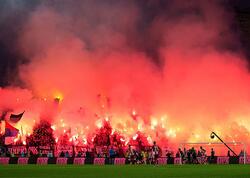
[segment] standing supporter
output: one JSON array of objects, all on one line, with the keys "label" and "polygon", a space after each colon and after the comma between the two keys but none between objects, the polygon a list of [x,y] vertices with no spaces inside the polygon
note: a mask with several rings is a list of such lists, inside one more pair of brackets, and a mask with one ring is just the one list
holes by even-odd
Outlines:
[{"label": "standing supporter", "polygon": [[154,140],[152,148],[153,154],[153,163],[156,164],[157,162],[157,160],[159,156],[159,149],[158,144],[157,146],[155,141]]},{"label": "standing supporter", "polygon": [[42,151],[40,149],[38,154],[40,158],[41,156],[42,158]]},{"label": "standing supporter", "polygon": [[181,159],[182,164],[184,160],[184,153],[181,149],[180,147],[179,150],[179,155]]},{"label": "standing supporter", "polygon": [[60,157],[65,157],[65,155],[64,151],[62,151],[59,156]]},{"label": "standing supporter", "polygon": [[114,149],[112,148],[114,147],[110,147],[109,152],[109,157],[111,158],[115,158],[116,154]]},{"label": "standing supporter", "polygon": [[187,151],[185,147],[184,146],[183,155],[184,153],[183,159],[183,163],[186,163],[187,161]]},{"label": "standing supporter", "polygon": [[48,158],[52,158],[53,156],[53,152],[50,150],[47,156]]},{"label": "standing supporter", "polygon": [[200,150],[198,150],[198,152],[197,156],[200,157],[202,156],[202,154]]},{"label": "standing supporter", "polygon": [[7,150],[6,155],[6,157],[11,157],[11,153]]},{"label": "standing supporter", "polygon": [[131,147],[131,145],[129,145],[127,152],[127,158],[129,163],[132,164],[134,159],[134,153]]},{"label": "standing supporter", "polygon": [[68,151],[66,151],[65,156],[67,158],[71,157],[70,156]]},{"label": "standing supporter", "polygon": [[123,149],[120,147],[118,149],[118,155],[117,156],[121,158],[125,157]]},{"label": "standing supporter", "polygon": [[197,153],[195,149],[194,148],[193,146],[192,149],[192,163],[197,164],[198,162],[197,157]]},{"label": "standing supporter", "polygon": [[142,162],[143,164],[147,164],[147,152],[143,150],[141,153],[142,157]]},{"label": "standing supporter", "polygon": [[241,150],[239,156],[242,157],[244,156],[244,152],[245,151]]},{"label": "standing supporter", "polygon": [[210,163],[213,163],[215,159],[215,152],[213,148],[211,148],[211,154],[210,159]]},{"label": "standing supporter", "polygon": [[201,146],[200,145],[200,150],[201,156],[206,156],[206,150]]},{"label": "standing supporter", "polygon": [[148,158],[149,164],[152,164],[153,162],[153,158],[154,160],[153,155],[153,149],[151,148],[148,153]]},{"label": "standing supporter", "polygon": [[178,150],[175,155],[176,158],[180,158],[180,154]]},{"label": "standing supporter", "polygon": [[190,148],[187,152],[187,159],[189,164],[190,164],[192,160],[191,157],[191,150]]},{"label": "standing supporter", "polygon": [[21,152],[21,157],[25,157],[25,154],[23,150]]},{"label": "standing supporter", "polygon": [[82,152],[80,150],[77,154],[77,157],[82,157]]}]

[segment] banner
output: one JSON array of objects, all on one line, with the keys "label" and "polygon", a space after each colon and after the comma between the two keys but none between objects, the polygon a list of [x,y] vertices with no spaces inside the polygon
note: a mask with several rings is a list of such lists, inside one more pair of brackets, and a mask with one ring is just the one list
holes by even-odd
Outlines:
[{"label": "banner", "polygon": [[9,162],[10,158],[8,157],[0,157],[0,165],[4,165],[9,164]]},{"label": "banner", "polygon": [[76,156],[79,152],[84,153],[88,150],[87,149],[86,146],[75,146],[74,148]]},{"label": "banner", "polygon": [[39,157],[37,160],[37,164],[40,165],[47,165],[48,163],[48,158],[46,157]]},{"label": "banner", "polygon": [[114,163],[116,165],[124,165],[126,160],[125,158],[115,158]]},{"label": "banner", "polygon": [[28,164],[28,159],[30,158],[26,158],[20,157],[18,159],[18,164]]},{"label": "banner", "polygon": [[167,158],[158,158],[157,161],[158,166],[159,165],[163,165],[167,164]]},{"label": "banner", "polygon": [[73,155],[73,146],[69,146],[65,145],[67,146],[62,145],[58,145],[56,148],[55,156],[57,157],[60,156],[61,152],[64,152],[64,155],[67,151],[69,153],[69,157],[72,157]]},{"label": "banner", "polygon": [[94,161],[94,165],[104,165],[105,163],[105,158],[95,158]]},{"label": "banner", "polygon": [[[239,157],[239,164],[244,164],[244,157],[242,156],[243,157]],[[250,156],[246,156],[246,164],[250,164]]]},{"label": "banner", "polygon": [[26,147],[24,146],[11,146],[13,147],[8,147],[8,151],[12,154],[21,154],[22,152],[26,154],[27,152]]},{"label": "banner", "polygon": [[174,164],[182,164],[181,159],[182,158],[174,158]]},{"label": "banner", "polygon": [[57,158],[57,160],[56,164],[62,165],[66,165],[67,163],[67,158]]},{"label": "banner", "polygon": [[37,151],[40,150],[40,152],[44,155],[48,155],[48,153],[49,153],[54,150],[49,146],[39,146],[39,149],[38,147]]},{"label": "banner", "polygon": [[84,165],[85,163],[85,158],[74,158],[74,160],[73,164],[80,165]]},{"label": "banner", "polygon": [[36,147],[32,146],[27,149],[34,154],[38,154],[38,151]]},{"label": "banner", "polygon": [[224,156],[222,157],[217,157],[217,164],[229,164],[229,157]]},{"label": "banner", "polygon": [[25,154],[27,154],[27,149],[34,154],[38,154],[39,153],[38,151],[39,149],[42,154],[46,154],[46,155],[50,152],[54,150],[49,148],[51,147],[47,146],[38,146],[40,147],[31,146],[27,148],[26,146],[10,146],[9,145],[8,150],[11,154],[19,155],[23,152]]}]

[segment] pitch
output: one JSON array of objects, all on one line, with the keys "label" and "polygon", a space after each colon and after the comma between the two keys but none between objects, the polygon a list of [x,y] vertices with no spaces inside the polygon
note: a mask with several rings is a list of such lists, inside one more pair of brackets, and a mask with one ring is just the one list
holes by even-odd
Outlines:
[{"label": "pitch", "polygon": [[70,165],[65,166],[55,165],[47,165],[43,166],[33,165],[5,165],[0,167],[0,177],[5,178],[70,178],[168,178],[166,177],[173,178],[227,178],[249,178],[250,174],[250,165],[167,165],[163,166],[143,165],[129,165],[121,166],[107,165],[103,166],[87,165],[80,166]]}]

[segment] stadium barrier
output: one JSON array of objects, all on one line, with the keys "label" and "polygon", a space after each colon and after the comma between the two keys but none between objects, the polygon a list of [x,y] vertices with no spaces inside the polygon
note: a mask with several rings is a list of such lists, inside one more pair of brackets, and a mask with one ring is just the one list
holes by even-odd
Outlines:
[{"label": "stadium barrier", "polygon": [[104,165],[105,163],[105,158],[94,158],[94,165]]},{"label": "stadium barrier", "polygon": [[19,157],[18,160],[18,164],[22,164],[23,165],[28,164],[28,162],[29,158],[23,157]]},{"label": "stadium barrier", "polygon": [[163,165],[167,164],[167,158],[158,158],[157,161],[158,166],[159,165]]},{"label": "stadium barrier", "polygon": [[8,157],[1,157],[0,160],[0,164],[3,165],[9,164],[9,162],[10,158]]},{"label": "stadium barrier", "polygon": [[57,158],[56,163],[57,164],[62,165],[66,165],[68,160],[68,158],[59,158],[61,157]]},{"label": "stadium barrier", "polygon": [[47,165],[48,163],[48,158],[44,157],[39,157],[38,159],[37,157],[37,161],[36,164],[41,165]]},{"label": "stadium barrier", "polygon": [[84,165],[85,163],[85,158],[74,158],[74,160],[73,164],[78,165]]},{"label": "stadium barrier", "polygon": [[114,161],[114,165],[125,165],[126,159],[124,158],[115,158]]},{"label": "stadium barrier", "polygon": [[181,158],[174,158],[174,164],[180,164],[178,165],[182,164]]},{"label": "stadium barrier", "polygon": [[[73,158],[55,157],[50,158],[44,157],[39,157],[33,156],[31,157],[0,157],[0,165],[9,164],[35,164],[39,165],[54,164],[64,165],[69,164],[76,164],[80,165],[89,164],[100,165],[109,164],[118,165],[129,164],[129,161],[125,158],[85,158],[77,157]],[[233,156],[229,158],[230,157],[222,157],[218,156],[220,157],[216,157],[212,160],[212,162],[210,157],[205,158],[201,158],[197,157],[198,162],[201,164],[205,163],[224,164],[244,164],[244,157]],[[157,159],[157,164],[161,165],[170,164],[174,164],[178,165],[182,164],[181,159],[172,157],[169,158],[163,157]],[[250,164],[250,156],[246,156],[246,164]]]},{"label": "stadium barrier", "polygon": [[221,156],[217,157],[217,164],[229,164],[229,157],[224,156]]},{"label": "stadium barrier", "polygon": [[209,157],[203,156],[201,157],[197,157],[198,163],[201,164],[205,164],[207,162],[208,158]]},{"label": "stadium barrier", "polygon": [[[242,155],[240,158],[239,156],[239,164],[244,164],[244,158]],[[250,156],[246,156],[246,163],[245,161],[246,164],[250,164]]]}]

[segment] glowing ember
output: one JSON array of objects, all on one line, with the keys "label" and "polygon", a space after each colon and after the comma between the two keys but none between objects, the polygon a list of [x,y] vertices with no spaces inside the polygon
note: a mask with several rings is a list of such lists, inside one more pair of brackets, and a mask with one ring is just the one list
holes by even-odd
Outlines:
[{"label": "glowing ember", "polygon": [[53,125],[50,127],[54,130],[56,130],[56,126],[54,125]]},{"label": "glowing ember", "polygon": [[138,136],[138,134],[136,134],[133,136],[133,140],[136,140]]}]

